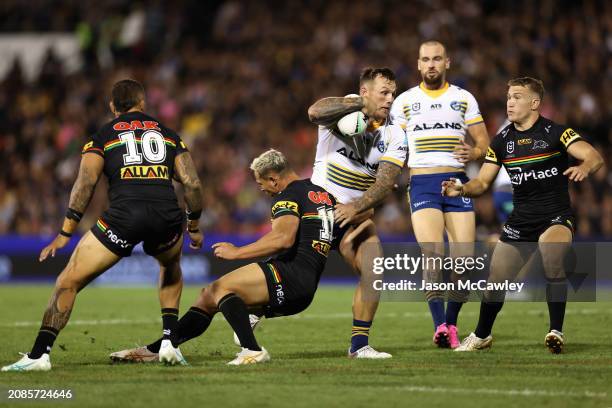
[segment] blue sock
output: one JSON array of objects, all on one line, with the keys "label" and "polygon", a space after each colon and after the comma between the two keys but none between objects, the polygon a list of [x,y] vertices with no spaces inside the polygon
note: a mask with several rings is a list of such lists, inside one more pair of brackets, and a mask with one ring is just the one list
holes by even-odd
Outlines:
[{"label": "blue sock", "polygon": [[461,302],[457,302],[449,300],[447,305],[446,312],[446,321],[447,325],[457,325],[458,315],[463,305],[463,303]]},{"label": "blue sock", "polygon": [[433,299],[428,301],[429,308],[433,319],[434,325],[434,330],[441,324],[445,323],[446,319],[445,320],[444,299]]},{"label": "blue sock", "polygon": [[363,321],[354,319],[353,322],[351,342],[351,347],[350,349],[351,353],[356,351],[363,347],[368,345],[369,334],[369,330],[371,326],[372,322]]}]

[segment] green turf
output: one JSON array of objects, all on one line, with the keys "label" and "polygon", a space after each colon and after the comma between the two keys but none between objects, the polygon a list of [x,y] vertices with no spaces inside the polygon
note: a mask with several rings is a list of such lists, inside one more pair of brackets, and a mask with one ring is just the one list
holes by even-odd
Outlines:
[{"label": "green turf", "polygon": [[[493,406],[612,407],[611,303],[575,303],[568,306],[565,328],[567,339],[566,354],[550,355],[543,345],[548,319],[545,303],[510,303],[506,305],[495,329],[495,343],[490,351],[463,354],[434,348],[431,343],[432,326],[425,304],[390,302],[382,303],[371,335],[372,345],[394,355],[393,359],[385,361],[350,360],[345,357],[351,326],[350,307],[352,291],[349,287],[322,286],[311,308],[297,317],[266,320],[257,331],[258,341],[271,352],[272,362],[263,365],[227,368],[226,363],[236,351],[229,327],[219,314],[206,334],[180,348],[191,365],[187,367],[166,367],[158,365],[111,365],[107,356],[111,351],[146,343],[161,332],[155,289],[89,288],[80,294],[71,321],[56,342],[52,355],[53,371],[46,373],[0,373],[0,407],[7,406],[6,389],[27,389],[56,388],[73,390],[75,400],[62,404],[68,406],[164,407],[277,406],[305,407],[324,406],[412,406],[489,407]],[[18,359],[17,352],[30,350],[50,287],[0,286],[0,336],[3,346],[0,350],[0,366]],[[459,321],[461,334],[466,335],[475,326],[479,304],[469,303]],[[185,288],[181,310],[187,310],[198,288]],[[14,406],[24,407],[35,404],[20,402]]]}]

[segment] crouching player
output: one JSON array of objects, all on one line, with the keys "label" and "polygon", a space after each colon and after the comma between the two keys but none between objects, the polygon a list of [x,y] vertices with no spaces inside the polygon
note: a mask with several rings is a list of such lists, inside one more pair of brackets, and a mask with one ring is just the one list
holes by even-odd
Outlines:
[{"label": "crouching player", "polygon": [[334,227],[333,215],[335,199],[322,188],[313,184],[308,180],[300,180],[297,174],[291,169],[282,153],[270,149],[255,159],[251,165],[256,181],[264,192],[274,197],[272,205],[272,230],[254,243],[241,247],[224,242],[213,245],[215,256],[228,260],[257,258],[275,255],[271,260],[249,264],[225,275],[203,289],[192,307],[179,321],[177,341],[173,349],[160,349],[162,338],[147,346],[113,353],[109,356],[116,361],[157,361],[186,364],[177,345],[204,334],[216,313],[221,312],[238,337],[243,350],[228,365],[240,365],[264,362],[270,359],[269,353],[256,342],[250,322],[248,308],[261,306],[266,317],[286,316],[296,314],[307,308],[313,299],[333,241]]}]

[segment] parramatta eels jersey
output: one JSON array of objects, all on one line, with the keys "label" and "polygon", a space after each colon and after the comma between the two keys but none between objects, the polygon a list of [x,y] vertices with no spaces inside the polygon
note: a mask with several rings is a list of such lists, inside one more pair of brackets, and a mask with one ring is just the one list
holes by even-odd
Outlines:
[{"label": "parramatta eels jersey", "polygon": [[445,84],[444,88],[437,90],[427,90],[423,83],[404,92],[397,97],[392,105],[391,114],[393,121],[405,129],[408,140],[409,150],[408,167],[414,168],[447,166],[459,168],[463,168],[464,164],[457,161],[452,155],[453,149],[463,141],[468,127],[483,122],[477,102],[471,93],[454,85]]},{"label": "parramatta eels jersey", "polygon": [[551,215],[571,211],[568,187],[568,177],[562,174],[568,167],[568,159],[567,148],[576,141],[583,140],[575,131],[568,127],[559,125],[550,120],[540,116],[531,128],[525,131],[518,131],[512,123],[494,137],[484,161],[505,167],[510,177],[513,189],[514,212],[518,215],[524,215],[528,217]]},{"label": "parramatta eels jersey", "polygon": [[130,112],[121,115],[103,126],[84,146],[82,152],[98,154],[104,158],[104,173],[109,179],[109,200],[128,198],[144,200],[149,199],[167,199],[176,201],[176,197],[172,183],[174,172],[174,159],[179,154],[185,152],[187,148],[175,132],[159,123],[156,119],[141,112]]},{"label": "parramatta eels jersey", "polygon": [[362,196],[367,189],[375,182],[379,163],[388,162],[403,168],[407,152],[407,143],[405,134],[401,128],[387,120],[384,124],[371,126],[364,133],[351,137],[344,137],[334,130],[330,128],[319,126],[318,133],[318,142],[313,172],[311,180],[315,184],[321,186],[334,195],[339,203],[347,203]]}]

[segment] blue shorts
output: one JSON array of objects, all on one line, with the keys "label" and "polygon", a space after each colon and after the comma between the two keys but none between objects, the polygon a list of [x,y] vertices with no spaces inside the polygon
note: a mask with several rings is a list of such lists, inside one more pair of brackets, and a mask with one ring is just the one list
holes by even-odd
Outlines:
[{"label": "blue shorts", "polygon": [[411,176],[408,192],[408,196],[411,210],[413,213],[419,210],[427,208],[434,208],[444,212],[465,212],[474,211],[472,198],[463,197],[446,197],[441,194],[441,183],[452,178],[459,178],[465,185],[469,180],[464,172],[452,172],[450,173],[442,173],[418,175]]}]

